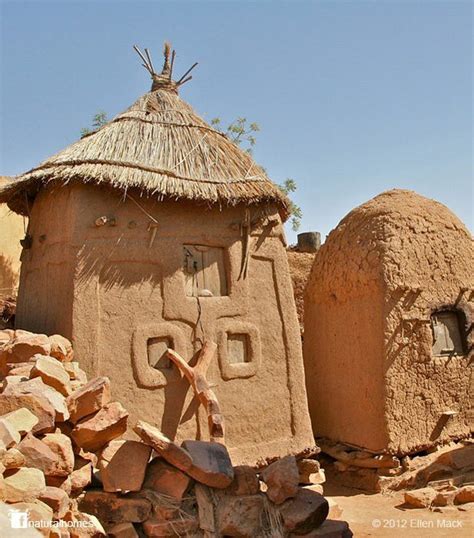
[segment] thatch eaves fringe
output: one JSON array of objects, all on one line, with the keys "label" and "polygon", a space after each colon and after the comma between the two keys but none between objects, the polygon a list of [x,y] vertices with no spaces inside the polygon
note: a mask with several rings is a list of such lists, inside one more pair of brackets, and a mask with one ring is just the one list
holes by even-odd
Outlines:
[{"label": "thatch eaves fringe", "polygon": [[130,189],[137,189],[144,195],[160,199],[184,199],[222,205],[276,203],[284,220],[288,215],[288,201],[277,186],[270,181],[261,167],[254,162],[251,156],[205,122],[184,102],[174,93],[158,89],[141,97],[126,111],[98,130],[64,149],[0,190],[0,202],[7,202],[14,211],[25,214],[27,210],[27,198],[34,197],[39,190],[51,182],[61,185],[77,181],[100,185],[106,185],[125,192]]}]

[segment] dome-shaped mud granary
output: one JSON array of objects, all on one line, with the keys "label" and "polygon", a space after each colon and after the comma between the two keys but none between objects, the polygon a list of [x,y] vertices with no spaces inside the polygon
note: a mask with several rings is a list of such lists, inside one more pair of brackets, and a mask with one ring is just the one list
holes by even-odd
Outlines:
[{"label": "dome-shaped mud granary", "polygon": [[283,224],[288,214],[287,200],[249,155],[204,121],[178,95],[179,82],[173,82],[168,47],[163,72],[157,76],[147,58],[143,58],[152,75],[153,89],[106,125],[43,162],[0,193],[0,201],[7,202],[13,210],[30,216],[29,241],[32,247],[24,251],[17,316],[18,327],[49,334],[60,333],[73,339],[78,360],[90,375],[109,375],[115,395],[134,415],[159,426],[171,439],[207,438],[207,413],[194,399],[192,391],[165,354],[169,346],[189,361],[207,340],[217,342],[217,352],[207,374],[226,419],[226,441],[235,462],[250,462],[311,450],[314,445],[307,406],[299,331],[285,250]]},{"label": "dome-shaped mud granary", "polygon": [[441,204],[410,191],[394,190],[380,195],[350,212],[330,234],[316,257],[306,290],[304,356],[309,405],[315,435],[375,451],[405,454],[451,439],[468,436],[473,425],[472,400],[472,363],[473,279],[474,274],[472,241],[468,230],[450,210]]}]

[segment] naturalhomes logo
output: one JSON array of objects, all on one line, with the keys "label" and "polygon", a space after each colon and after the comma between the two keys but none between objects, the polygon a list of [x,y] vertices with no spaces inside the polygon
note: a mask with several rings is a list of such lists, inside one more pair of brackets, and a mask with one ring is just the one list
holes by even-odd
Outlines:
[{"label": "naturalhomes logo", "polygon": [[48,528],[62,529],[75,528],[90,528],[95,526],[91,521],[67,521],[61,520],[57,521],[41,520],[30,520],[29,515],[29,511],[23,511],[12,509],[8,513],[10,524],[12,529],[22,529],[33,528],[37,529]]}]

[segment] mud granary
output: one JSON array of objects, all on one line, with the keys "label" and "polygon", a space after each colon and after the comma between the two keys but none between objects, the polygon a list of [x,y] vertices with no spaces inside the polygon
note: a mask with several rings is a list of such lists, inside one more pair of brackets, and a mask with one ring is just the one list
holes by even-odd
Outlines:
[{"label": "mud granary", "polygon": [[393,190],[382,194],[350,212],[331,233],[316,257],[306,290],[304,354],[308,397],[315,435],[376,451],[403,454],[414,452],[443,441],[468,436],[473,426],[472,399],[473,287],[474,261],[471,235],[461,221],[444,205],[409,191]]},{"label": "mud granary", "polygon": [[200,118],[178,95],[178,89],[189,77],[173,80],[169,47],[165,47],[165,63],[161,74],[156,74],[147,56],[143,60],[153,79],[152,90],[107,124],[43,162],[0,192],[0,199],[18,213],[29,215],[28,250],[24,250],[17,310],[17,327],[39,332],[63,334],[73,340],[78,361],[88,374],[110,376],[115,396],[134,415],[158,426],[167,436],[177,439],[207,438],[206,412],[199,407],[188,384],[164,355],[168,346],[190,361],[207,338],[218,343],[217,356],[207,374],[226,417],[226,441],[234,462],[250,462],[311,450],[314,445],[304,387],[304,372],[298,324],[285,249],[283,223],[288,215],[288,201],[249,155]]}]

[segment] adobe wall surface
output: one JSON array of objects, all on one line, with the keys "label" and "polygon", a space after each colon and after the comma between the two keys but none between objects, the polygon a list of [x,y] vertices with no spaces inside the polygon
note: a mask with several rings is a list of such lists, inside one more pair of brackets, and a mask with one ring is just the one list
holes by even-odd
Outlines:
[{"label": "adobe wall surface", "polygon": [[362,214],[353,226],[348,216],[330,234],[316,256],[305,292],[304,358],[308,398],[313,429],[316,437],[325,437],[376,450],[382,450],[387,445],[387,435],[385,425],[383,390],[383,329],[382,276],[378,268],[378,254],[375,250],[379,240],[379,229],[366,230]]},{"label": "adobe wall surface", "polygon": [[[61,332],[75,341],[76,356],[89,375],[108,375],[115,390],[114,397],[125,403],[132,414],[156,425],[171,438],[207,438],[206,414],[197,405],[187,381],[180,379],[175,368],[154,368],[149,364],[150,338],[168,338],[177,352],[188,360],[201,346],[203,339],[212,339],[219,345],[217,355],[209,370],[208,377],[220,403],[226,420],[226,440],[235,462],[251,462],[306,450],[314,445],[307,407],[299,331],[285,250],[281,240],[282,229],[276,209],[271,209],[271,219],[277,219],[277,225],[257,228],[250,237],[251,251],[247,278],[239,277],[243,252],[240,227],[245,209],[238,207],[221,211],[184,203],[154,202],[134,196],[126,200],[112,192],[86,186],[61,188],[53,197],[44,192],[36,201],[31,258],[24,273],[25,288],[20,295],[26,303],[31,294],[40,297],[37,302],[47,303],[45,287],[34,284],[33,272],[59,256],[57,280],[68,289],[61,290],[65,302],[54,301],[51,322],[44,323],[41,309],[21,308],[19,322],[24,328],[47,332]],[[183,244],[225,248],[225,270],[230,295],[218,297],[187,297],[183,268]],[[61,203],[59,214],[69,211],[67,231],[59,222],[48,224],[47,238],[62,229],[59,242],[38,244],[34,239],[44,228],[49,203]],[[228,335],[247,335],[247,362],[232,364],[229,355]],[[115,225],[95,226],[94,221],[103,216],[115,219]],[[159,223],[154,235],[150,215]]]},{"label": "adobe wall surface", "polygon": [[[14,294],[18,285],[19,274],[20,270],[20,258],[21,250],[20,239],[24,237],[23,218],[10,211],[6,204],[0,204],[0,297],[6,297]],[[10,180],[0,176],[0,188]]]},{"label": "adobe wall surface", "polygon": [[315,253],[300,252],[296,250],[287,250],[288,261],[290,269],[290,273],[293,286],[293,290],[297,312],[301,330],[303,333],[304,325],[304,295],[306,286],[315,257]]},{"label": "adobe wall surface", "polygon": [[[472,416],[472,395],[470,388],[472,373],[472,329],[467,335],[464,356],[440,357],[432,355],[433,336],[430,321],[431,314],[446,307],[455,308],[463,312],[466,318],[466,332],[474,320],[474,251],[470,233],[459,219],[444,205],[415,194],[401,191],[387,194],[376,198],[371,209],[384,214],[386,236],[383,268],[386,282],[385,297],[385,375],[387,406],[387,425],[391,451],[401,453],[412,452],[440,442],[469,435],[474,427]],[[442,417],[445,411],[452,411],[456,414],[451,418]]]},{"label": "adobe wall surface", "polygon": [[[458,438],[468,435],[472,427],[472,414],[469,394],[472,371],[469,365],[472,360],[472,331],[467,335],[466,350],[462,356],[432,357],[433,338],[430,319],[432,313],[445,307],[456,308],[466,315],[466,329],[472,324],[473,256],[471,237],[465,227],[445,206],[408,191],[390,191],[353,210],[330,235],[317,258],[308,284],[305,307],[305,360],[310,407],[315,434],[324,436],[374,450],[381,448],[400,454],[415,451],[453,437]],[[375,412],[366,413],[371,396],[379,412],[372,431],[360,430],[362,423],[372,421]],[[340,406],[338,414],[330,410],[331,400],[345,400],[348,406]],[[325,382],[329,382],[331,396],[322,394]],[[455,412],[454,417],[446,419],[442,414],[447,411]],[[358,404],[357,416],[349,407]],[[347,402],[347,389],[354,398]]]}]

